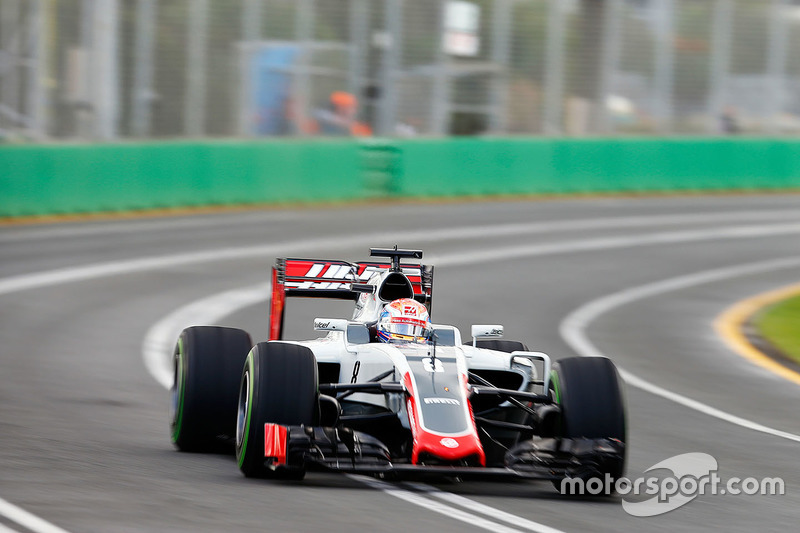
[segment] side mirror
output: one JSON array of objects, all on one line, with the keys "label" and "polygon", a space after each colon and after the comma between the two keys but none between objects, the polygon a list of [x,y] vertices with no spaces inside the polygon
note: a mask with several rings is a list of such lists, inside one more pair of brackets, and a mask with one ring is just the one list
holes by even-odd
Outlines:
[{"label": "side mirror", "polygon": [[457,346],[461,344],[460,332],[454,326],[438,325],[433,324],[433,335],[435,335],[435,341],[440,346]]},{"label": "side mirror", "polygon": [[366,325],[357,323],[351,323],[347,325],[346,339],[348,344],[370,344],[370,333],[368,328]]},{"label": "side mirror", "polygon": [[498,338],[502,337],[504,333],[504,329],[502,325],[471,325],[471,335],[473,339],[473,346],[476,346],[476,342],[478,338]]},{"label": "side mirror", "polygon": [[345,332],[345,339],[348,344],[368,344],[370,341],[370,336],[368,328],[363,324],[353,323],[345,319],[319,318],[314,318],[314,329],[318,331],[338,331]]}]

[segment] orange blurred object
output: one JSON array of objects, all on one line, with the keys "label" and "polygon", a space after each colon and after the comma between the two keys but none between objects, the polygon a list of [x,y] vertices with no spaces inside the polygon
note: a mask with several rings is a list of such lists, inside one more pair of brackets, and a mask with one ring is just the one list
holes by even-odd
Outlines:
[{"label": "orange blurred object", "polygon": [[350,126],[350,130],[351,134],[355,136],[372,136],[372,131],[369,125],[360,122],[356,122]]},{"label": "orange blurred object", "polygon": [[347,92],[341,91],[336,91],[331,94],[330,99],[333,104],[338,107],[343,108],[355,108],[358,102],[355,96]]}]

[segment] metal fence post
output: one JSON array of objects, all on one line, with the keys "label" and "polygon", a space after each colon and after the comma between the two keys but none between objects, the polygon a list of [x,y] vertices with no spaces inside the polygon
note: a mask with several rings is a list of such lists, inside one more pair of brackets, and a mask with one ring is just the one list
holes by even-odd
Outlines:
[{"label": "metal fence post", "polygon": [[431,105],[431,133],[434,135],[444,135],[447,133],[449,114],[448,96],[449,82],[449,74],[448,67],[449,61],[442,41],[445,30],[445,22],[446,0],[438,0],[438,14],[439,20],[438,26],[439,36],[436,42],[436,57],[435,71],[433,74],[433,95]]},{"label": "metal fence post", "polygon": [[260,40],[261,36],[262,0],[244,0],[242,12],[242,33],[244,41],[250,42]]},{"label": "metal fence post", "polygon": [[614,88],[613,84],[618,65],[621,48],[621,42],[622,0],[608,0],[606,6],[604,31],[602,47],[601,88],[598,104],[599,128],[600,133],[613,133],[615,128],[613,117],[611,117],[608,103],[609,99],[613,94]]},{"label": "metal fence post", "polygon": [[94,5],[92,55],[92,82],[94,86],[95,134],[100,140],[113,140],[117,135],[119,98],[118,91],[119,80],[118,75],[118,0],[97,0]]},{"label": "metal fence post", "polygon": [[0,93],[0,124],[3,124],[3,117],[8,117],[7,123],[11,124],[12,128],[18,124],[20,107],[18,98],[20,41],[21,33],[19,29],[20,7],[19,0],[4,0],[0,5],[0,42],[0,80],[2,80],[2,93]]},{"label": "metal fence post", "polygon": [[784,86],[787,62],[787,49],[788,27],[784,9],[788,5],[786,0],[772,0],[770,8],[769,42],[767,69],[769,87],[767,92],[771,95],[767,100],[768,104],[767,123],[766,128],[768,133],[777,134],[780,130],[780,117],[784,107]]},{"label": "metal fence post", "polygon": [[28,118],[29,130],[30,135],[37,139],[42,139],[47,135],[46,114],[47,99],[46,84],[46,53],[47,49],[46,16],[47,0],[36,0],[31,4],[28,16],[29,64],[27,84],[29,93],[25,101],[26,106],[24,113]]},{"label": "metal fence post", "polygon": [[[301,52],[298,67],[296,82],[294,86],[294,91],[297,97],[295,103],[297,115],[301,124],[306,124],[311,115],[315,103],[310,102],[310,76],[311,56],[313,52],[314,9],[314,0],[298,0],[296,7],[295,30],[295,40],[299,43]],[[300,134],[305,136],[309,133],[301,126]]]},{"label": "metal fence post", "polygon": [[543,113],[544,121],[544,132],[548,135],[560,135],[563,130],[562,122],[563,110],[564,58],[565,10],[565,3],[561,0],[549,0],[547,31],[546,56],[545,88],[544,109]]},{"label": "metal fence post", "polygon": [[663,133],[670,133],[673,119],[673,107],[672,103],[674,70],[674,0],[660,0],[658,6],[659,12],[657,18],[657,33],[655,57],[654,95],[655,101],[655,107],[658,111],[658,129]]},{"label": "metal fence post", "polygon": [[84,56],[84,61],[77,75],[77,81],[79,88],[76,95],[75,109],[74,113],[75,119],[75,133],[78,137],[88,139],[96,136],[97,111],[94,96],[96,91],[94,79],[95,73],[93,56],[95,0],[81,0],[79,31],[79,47]]},{"label": "metal fence post", "polygon": [[395,85],[398,80],[398,71],[401,59],[401,52],[403,44],[402,25],[403,4],[402,0],[386,0],[385,9],[385,27],[389,37],[386,41],[386,47],[384,51],[381,80],[381,106],[378,117],[378,135],[387,136],[392,135],[396,119],[396,110],[397,90]]},{"label": "metal fence post", "polygon": [[206,58],[208,19],[208,0],[191,0],[190,4],[188,25],[186,93],[184,111],[184,126],[186,135],[194,137],[203,135],[205,128],[206,81]]},{"label": "metal fence post", "polygon": [[156,0],[138,0],[137,6],[136,21],[134,78],[134,88],[132,94],[132,134],[137,137],[144,137],[150,134],[151,114],[151,106],[154,96],[152,85],[153,81],[153,53]]},{"label": "metal fence post", "polygon": [[730,57],[731,36],[733,9],[731,0],[716,0],[714,7],[714,18],[712,28],[712,47],[709,76],[708,117],[708,133],[720,133],[719,124],[720,116],[724,109],[727,96],[727,82]]},{"label": "metal fence post", "polygon": [[362,98],[365,67],[368,42],[369,21],[368,16],[368,3],[364,0],[349,0],[349,31],[350,35],[349,44],[348,89],[350,93],[357,96],[360,102]]},{"label": "metal fence post", "polygon": [[511,18],[514,0],[494,0],[493,9],[492,42],[492,61],[497,69],[493,74],[493,78],[491,86],[489,128],[490,133],[497,134],[505,133],[507,129],[507,118],[506,107],[508,96],[508,70],[509,42],[511,30]]}]

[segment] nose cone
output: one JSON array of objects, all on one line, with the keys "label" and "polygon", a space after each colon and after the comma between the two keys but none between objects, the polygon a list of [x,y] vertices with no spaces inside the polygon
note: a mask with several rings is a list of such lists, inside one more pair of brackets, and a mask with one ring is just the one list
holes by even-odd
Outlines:
[{"label": "nose cone", "polygon": [[460,436],[441,436],[434,433],[425,432],[415,437],[412,459],[412,464],[447,465],[485,466],[485,454],[477,434],[471,434]]}]

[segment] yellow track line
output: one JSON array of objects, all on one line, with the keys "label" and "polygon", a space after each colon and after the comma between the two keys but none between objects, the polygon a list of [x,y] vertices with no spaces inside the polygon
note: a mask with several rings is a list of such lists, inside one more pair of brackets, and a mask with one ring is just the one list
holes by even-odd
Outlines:
[{"label": "yellow track line", "polygon": [[739,302],[726,310],[715,320],[714,327],[717,333],[733,351],[753,363],[783,378],[800,385],[800,373],[786,367],[754,347],[748,340],[742,331],[743,326],[749,318],[762,308],[784,299],[800,294],[800,283],[757,295]]}]

